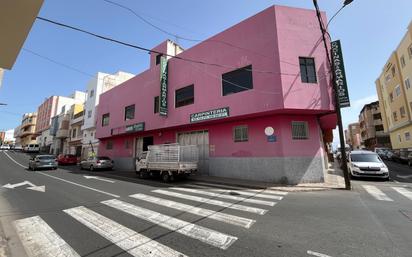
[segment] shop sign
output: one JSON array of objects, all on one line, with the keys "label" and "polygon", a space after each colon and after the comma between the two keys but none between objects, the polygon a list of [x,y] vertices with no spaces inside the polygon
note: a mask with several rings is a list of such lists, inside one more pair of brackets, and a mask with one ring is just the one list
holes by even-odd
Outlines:
[{"label": "shop sign", "polygon": [[267,142],[276,142],[277,141],[277,137],[274,135],[269,135],[271,136],[267,136]]},{"label": "shop sign", "polygon": [[335,80],[336,89],[338,93],[338,97],[341,109],[342,108],[351,106],[350,105],[350,103],[348,91],[345,71],[344,66],[342,51],[341,47],[340,40],[336,40],[331,43],[331,48],[333,65],[333,69]]},{"label": "shop sign", "polygon": [[143,122],[139,122],[141,123],[138,123],[126,126],[125,131],[127,133],[133,132],[144,131],[145,127],[145,123]]},{"label": "shop sign", "polygon": [[168,112],[168,105],[167,101],[168,91],[168,70],[167,61],[166,57],[162,56],[160,62],[160,90],[159,105],[160,103],[159,110],[159,114],[163,116],[167,116]]},{"label": "shop sign", "polygon": [[207,120],[216,119],[222,118],[229,117],[229,107],[223,107],[225,108],[221,108],[203,112],[195,113],[190,115],[190,122],[192,123],[199,122]]}]

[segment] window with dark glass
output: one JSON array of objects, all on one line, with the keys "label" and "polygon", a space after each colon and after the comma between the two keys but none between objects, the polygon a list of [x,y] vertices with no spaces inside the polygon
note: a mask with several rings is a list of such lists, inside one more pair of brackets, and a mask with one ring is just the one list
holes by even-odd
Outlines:
[{"label": "window with dark glass", "polygon": [[234,142],[243,142],[248,141],[248,127],[246,126],[236,126],[238,127],[234,127],[233,132],[233,136]]},{"label": "window with dark glass", "polygon": [[109,125],[110,114],[108,112],[107,114],[103,114],[102,117],[102,126],[106,126]]},{"label": "window with dark glass", "polygon": [[189,105],[194,103],[194,85],[192,85],[182,88],[179,89],[175,91],[175,105],[176,109],[178,107]]},{"label": "window with dark glass", "polygon": [[301,77],[301,81],[304,83],[317,83],[316,70],[314,58],[306,57],[299,57],[300,71]]},{"label": "window with dark glass", "polygon": [[307,139],[309,138],[308,131],[308,122],[294,121],[291,123],[292,127],[292,139],[299,140]]},{"label": "window with dark glass", "polygon": [[253,65],[250,65],[245,67],[223,74],[222,75],[222,90],[223,96],[229,95],[231,94],[253,89],[252,66]]},{"label": "window with dark glass", "polygon": [[376,120],[381,120],[382,118],[381,119],[381,114],[379,113],[375,113],[377,114],[373,114],[373,119]]},{"label": "window with dark glass", "polygon": [[126,106],[125,109],[125,114],[124,118],[125,120],[129,120],[134,119],[135,111],[135,105],[129,105],[131,106]]},{"label": "window with dark glass", "polygon": [[108,150],[113,149],[113,141],[112,140],[108,140],[106,143],[106,149]]},{"label": "window with dark glass", "polygon": [[375,125],[375,130],[378,131],[383,131],[384,129],[383,125]]},{"label": "window with dark glass", "polygon": [[160,107],[160,100],[159,96],[156,96],[154,99],[154,113],[159,113]]},{"label": "window with dark glass", "polygon": [[158,54],[156,57],[155,63],[156,65],[160,64],[161,60],[162,54]]}]

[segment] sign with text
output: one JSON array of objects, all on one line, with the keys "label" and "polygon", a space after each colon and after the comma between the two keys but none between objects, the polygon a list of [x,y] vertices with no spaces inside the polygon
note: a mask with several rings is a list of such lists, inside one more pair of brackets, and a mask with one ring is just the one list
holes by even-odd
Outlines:
[{"label": "sign with text", "polygon": [[336,87],[335,90],[337,90],[339,101],[340,107],[342,108],[351,106],[350,105],[350,103],[348,91],[345,71],[344,66],[342,51],[341,47],[340,40],[336,40],[331,43],[331,48],[333,65],[333,69],[335,80]]},{"label": "sign with text", "polygon": [[203,112],[195,113],[190,115],[190,122],[192,123],[199,122],[207,120],[216,119],[222,118],[229,117],[229,107],[223,107],[225,108],[221,108]]},{"label": "sign with text", "polygon": [[138,123],[126,126],[125,131],[127,133],[133,132],[144,131],[145,127],[145,123],[143,122],[139,122],[141,123]]},{"label": "sign with text", "polygon": [[163,116],[167,116],[168,112],[168,105],[167,101],[168,91],[168,70],[167,61],[166,57],[162,56],[160,62],[160,87],[159,108],[159,114]]}]

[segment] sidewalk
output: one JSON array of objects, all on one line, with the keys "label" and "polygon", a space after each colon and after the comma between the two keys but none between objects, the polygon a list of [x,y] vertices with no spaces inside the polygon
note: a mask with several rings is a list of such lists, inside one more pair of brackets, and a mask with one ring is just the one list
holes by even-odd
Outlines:
[{"label": "sidewalk", "polygon": [[290,192],[296,192],[315,191],[337,189],[344,189],[345,185],[342,171],[339,167],[338,163],[336,161],[329,164],[328,170],[325,175],[325,183],[304,183],[290,186],[271,183],[237,179],[208,176],[196,175],[189,177],[189,179],[195,181],[234,186],[249,188],[259,189],[263,189],[276,190]]}]

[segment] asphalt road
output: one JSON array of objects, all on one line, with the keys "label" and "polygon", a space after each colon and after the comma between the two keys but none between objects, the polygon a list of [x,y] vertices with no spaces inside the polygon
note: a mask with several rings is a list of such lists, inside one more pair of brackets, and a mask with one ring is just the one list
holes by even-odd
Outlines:
[{"label": "asphalt road", "polygon": [[[80,170],[76,167],[65,167],[54,170],[30,172],[23,167],[29,162],[26,154],[9,152],[0,152],[0,198],[0,231],[7,240],[9,246],[5,255],[14,257],[35,256],[55,256],[68,252],[68,256],[234,256],[238,257],[261,256],[347,256],[362,257],[397,256],[412,257],[412,185],[409,178],[400,178],[396,175],[406,176],[412,174],[407,167],[390,166],[394,181],[389,182],[360,180],[353,182],[354,191],[335,190],[316,192],[300,192],[284,194],[277,192],[266,192],[259,195],[254,191],[228,189],[221,185],[205,188],[197,182],[189,181],[167,184],[154,180],[139,180],[131,173],[117,171],[92,173]],[[12,186],[25,181],[31,182],[17,187]]]}]

